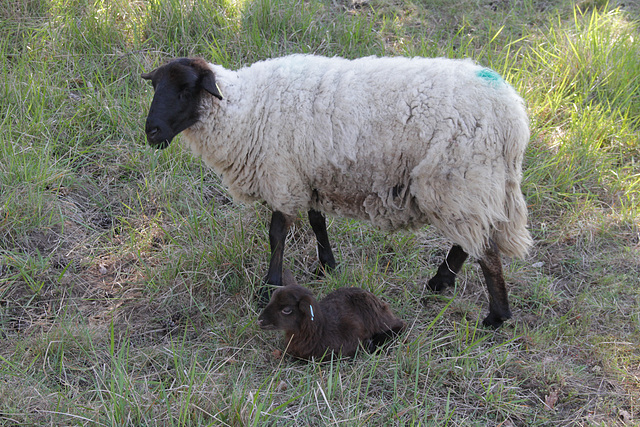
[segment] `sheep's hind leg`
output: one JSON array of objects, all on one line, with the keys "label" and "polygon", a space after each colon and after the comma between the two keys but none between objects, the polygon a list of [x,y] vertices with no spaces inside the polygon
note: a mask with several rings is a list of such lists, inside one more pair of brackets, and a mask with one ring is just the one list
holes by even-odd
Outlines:
[{"label": "sheep's hind leg", "polygon": [[317,240],[318,257],[321,264],[321,268],[318,273],[322,274],[326,270],[334,269],[336,266],[336,262],[334,258],[328,236],[326,225],[326,218],[322,213],[311,208],[308,212],[309,221]]},{"label": "sheep's hind leg", "polygon": [[393,326],[389,329],[375,334],[366,342],[366,347],[367,351],[372,352],[381,347],[382,347],[390,341],[395,338],[399,335],[405,330],[406,326],[403,322],[399,321],[398,323]]},{"label": "sheep's hind leg", "polygon": [[434,291],[443,291],[446,287],[454,285],[457,274],[461,269],[468,255],[459,245],[453,245],[448,254],[444,262],[439,267],[435,276],[428,281],[429,288]]},{"label": "sheep's hind leg", "polygon": [[479,261],[482,270],[484,275],[489,295],[489,301],[490,307],[489,314],[483,321],[483,325],[497,328],[502,325],[503,321],[511,317],[506,286],[503,275],[501,261],[498,249],[494,247],[486,250],[483,257]]},{"label": "sheep's hind leg", "polygon": [[258,304],[263,306],[268,303],[271,295],[272,286],[282,286],[283,264],[283,254],[286,238],[291,221],[282,212],[274,211],[272,215],[269,232],[269,239],[271,254],[269,268],[262,287],[258,290]]}]

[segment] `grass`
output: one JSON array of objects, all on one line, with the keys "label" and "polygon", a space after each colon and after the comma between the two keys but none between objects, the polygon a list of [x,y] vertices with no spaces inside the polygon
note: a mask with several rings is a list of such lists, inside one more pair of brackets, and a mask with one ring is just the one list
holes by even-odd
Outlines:
[{"label": "grass", "polygon": [[[490,425],[513,426],[574,425],[632,425],[640,420],[640,199],[640,54],[640,9],[632,2],[620,9],[599,0],[446,1],[206,0],[196,2],[166,1],[9,0],[0,10],[0,245],[0,425]],[[376,54],[470,57],[499,71],[527,100],[533,132],[525,161],[523,185],[536,244],[527,260],[504,260],[514,318],[496,332],[479,326],[488,304],[478,265],[466,263],[455,290],[437,296],[423,289],[450,244],[431,229],[387,235],[362,223],[332,218],[328,229],[341,267],[321,280],[313,274],[317,266],[313,234],[302,216],[291,229],[285,263],[320,296],[340,286],[360,285],[383,297],[410,326],[408,334],[385,351],[344,360],[305,364],[277,356],[284,345],[279,335],[258,330],[253,294],[267,268],[269,210],[262,205],[244,206],[233,203],[216,177],[177,143],[162,152],[146,147],[142,128],[153,90],[138,76],[173,56],[197,54],[231,68],[295,51],[352,57]]]}]

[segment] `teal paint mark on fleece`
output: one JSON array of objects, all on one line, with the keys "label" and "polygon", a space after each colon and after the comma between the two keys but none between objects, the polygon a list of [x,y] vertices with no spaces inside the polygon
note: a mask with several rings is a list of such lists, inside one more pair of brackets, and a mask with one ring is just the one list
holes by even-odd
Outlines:
[{"label": "teal paint mark on fleece", "polygon": [[500,75],[494,71],[486,68],[483,69],[478,71],[477,70],[476,74],[478,77],[486,81],[492,85],[496,86],[499,84],[504,82],[504,81]]}]

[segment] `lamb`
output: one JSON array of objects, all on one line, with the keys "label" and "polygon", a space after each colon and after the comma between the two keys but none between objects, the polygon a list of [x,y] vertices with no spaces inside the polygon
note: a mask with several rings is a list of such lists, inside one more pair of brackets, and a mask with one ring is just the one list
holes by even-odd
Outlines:
[{"label": "lamb", "polygon": [[259,327],[264,330],[285,330],[286,352],[295,357],[308,360],[312,359],[321,360],[330,357],[331,353],[345,357],[353,357],[360,346],[369,351],[373,351],[403,331],[406,326],[404,322],[394,316],[387,303],[381,301],[372,293],[360,288],[353,287],[337,289],[318,302],[310,290],[297,284],[289,271],[285,270],[283,274],[283,286],[274,291],[270,301],[258,318]]},{"label": "lamb", "polygon": [[[145,127],[148,143],[163,149],[182,131],[185,144],[219,174],[233,197],[241,202],[263,201],[273,210],[269,232],[271,257],[264,284],[282,286],[283,252],[289,226],[299,211],[306,211],[317,240],[318,257],[323,270],[337,266],[327,234],[325,214],[366,220],[385,230],[411,229],[431,224],[454,244],[428,285],[435,292],[451,286],[469,254],[479,261],[489,293],[489,314],[482,323],[496,328],[511,316],[500,256],[524,257],[533,241],[526,227],[528,211],[520,188],[523,156],[529,139],[528,119],[522,98],[495,72],[469,61],[440,58],[368,57],[351,60],[310,55],[292,55],[262,61],[235,71],[195,58],[179,58],[141,76],[151,81],[155,90]],[[268,301],[269,287],[264,286],[261,299]]]}]

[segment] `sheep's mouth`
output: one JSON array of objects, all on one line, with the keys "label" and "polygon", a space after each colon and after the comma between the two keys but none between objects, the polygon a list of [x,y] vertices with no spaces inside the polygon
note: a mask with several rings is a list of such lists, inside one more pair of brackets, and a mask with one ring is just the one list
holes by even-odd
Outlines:
[{"label": "sheep's mouth", "polygon": [[145,132],[147,141],[150,146],[157,149],[163,149],[167,148],[178,133],[170,126],[163,122],[159,122],[156,120],[150,120],[148,117],[145,126]]},{"label": "sheep's mouth", "polygon": [[147,132],[146,131],[147,141],[151,147],[158,149],[163,149],[167,148],[170,144],[174,136],[168,137],[164,136],[160,133],[158,129],[154,129]]},{"label": "sheep's mouth", "polygon": [[263,330],[275,330],[277,329],[275,325],[271,324],[260,324],[259,322],[259,327]]},{"label": "sheep's mouth", "polygon": [[170,144],[171,140],[167,139],[159,141],[152,141],[148,139],[148,142],[150,146],[156,149],[166,149]]}]

